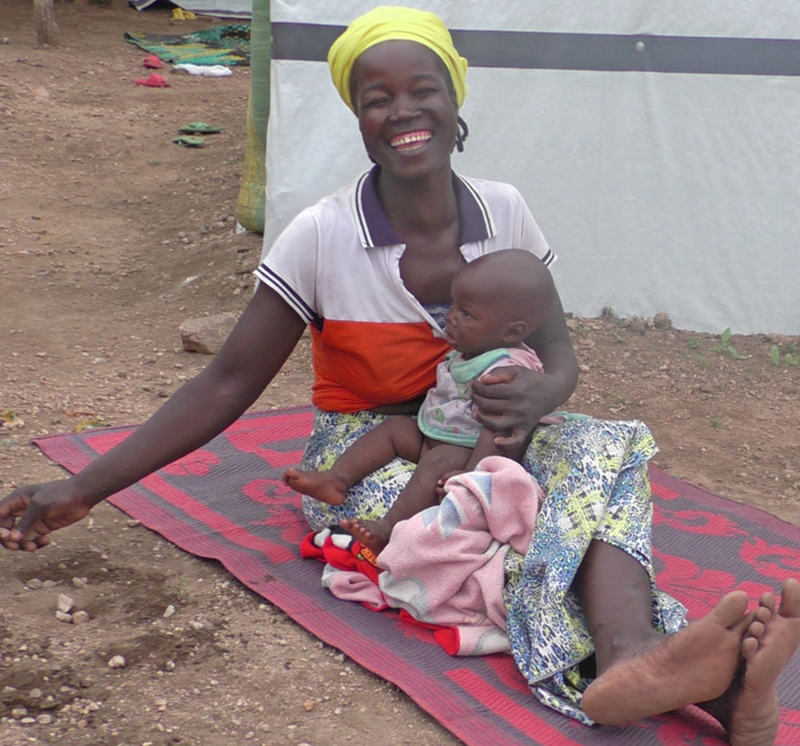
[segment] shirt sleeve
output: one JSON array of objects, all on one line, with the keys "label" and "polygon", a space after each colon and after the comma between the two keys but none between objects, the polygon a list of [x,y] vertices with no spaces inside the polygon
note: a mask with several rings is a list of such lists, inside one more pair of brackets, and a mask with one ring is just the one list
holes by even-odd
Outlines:
[{"label": "shirt sleeve", "polygon": [[317,292],[319,241],[320,232],[312,209],[308,208],[298,215],[278,237],[268,253],[254,272],[257,279],[273,290],[307,323],[311,323],[317,316]]},{"label": "shirt sleeve", "polygon": [[528,250],[537,255],[548,268],[557,260],[557,256],[550,248],[540,228],[523,197],[516,188],[512,186],[513,196],[517,203],[514,207],[513,213],[519,216],[519,227],[522,243],[520,247]]}]

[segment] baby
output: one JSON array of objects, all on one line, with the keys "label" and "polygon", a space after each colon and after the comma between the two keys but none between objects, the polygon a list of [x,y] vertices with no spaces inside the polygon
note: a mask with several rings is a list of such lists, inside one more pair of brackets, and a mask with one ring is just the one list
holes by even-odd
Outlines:
[{"label": "baby", "polygon": [[438,366],[436,386],[429,390],[417,417],[390,416],[350,446],[330,469],[317,472],[289,468],[284,475],[285,482],[297,491],[334,506],[343,503],[348,489],[397,456],[418,464],[409,482],[384,517],[378,520],[344,519],[339,524],[376,554],[388,544],[393,525],[436,503],[443,482],[455,473],[472,470],[480,460],[489,455],[502,455],[521,460],[527,443],[523,437],[514,451],[500,450],[494,440],[499,434],[483,429],[474,417],[470,383],[496,367],[514,365],[543,372],[537,354],[523,343],[549,313],[556,296],[552,277],[542,261],[528,251],[510,249],[486,254],[461,268],[454,278],[451,287],[452,304],[446,318],[444,333],[453,349]]}]

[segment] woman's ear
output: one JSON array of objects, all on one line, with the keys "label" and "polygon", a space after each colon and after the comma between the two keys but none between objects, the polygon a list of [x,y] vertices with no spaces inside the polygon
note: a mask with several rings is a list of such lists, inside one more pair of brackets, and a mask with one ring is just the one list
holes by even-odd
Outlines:
[{"label": "woman's ear", "polygon": [[526,339],[529,333],[529,328],[527,322],[523,320],[518,320],[508,323],[504,331],[502,337],[504,344],[511,346],[519,344]]}]

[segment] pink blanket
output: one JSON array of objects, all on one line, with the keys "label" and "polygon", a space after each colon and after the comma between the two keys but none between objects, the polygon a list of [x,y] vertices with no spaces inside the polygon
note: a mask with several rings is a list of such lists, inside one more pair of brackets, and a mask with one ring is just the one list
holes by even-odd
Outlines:
[{"label": "pink blanket", "polygon": [[438,638],[449,652],[460,655],[480,655],[509,650],[505,627],[505,607],[503,601],[503,563],[509,547],[524,554],[529,546],[538,511],[541,489],[523,467],[511,460],[494,456],[482,460],[475,471],[451,478],[447,484],[448,493],[441,503],[397,524],[387,546],[378,557],[380,590],[347,572],[326,572],[325,583],[337,597],[365,602],[376,608],[386,605],[402,609],[419,622],[447,627],[451,632]]}]

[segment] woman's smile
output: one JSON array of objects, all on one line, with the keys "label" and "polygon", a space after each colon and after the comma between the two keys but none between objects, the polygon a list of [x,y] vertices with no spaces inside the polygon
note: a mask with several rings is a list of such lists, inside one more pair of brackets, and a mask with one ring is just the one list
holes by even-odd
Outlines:
[{"label": "woman's smile", "polygon": [[430,130],[419,130],[402,134],[395,137],[390,140],[389,145],[394,149],[400,151],[407,152],[419,150],[432,138],[433,134]]}]

